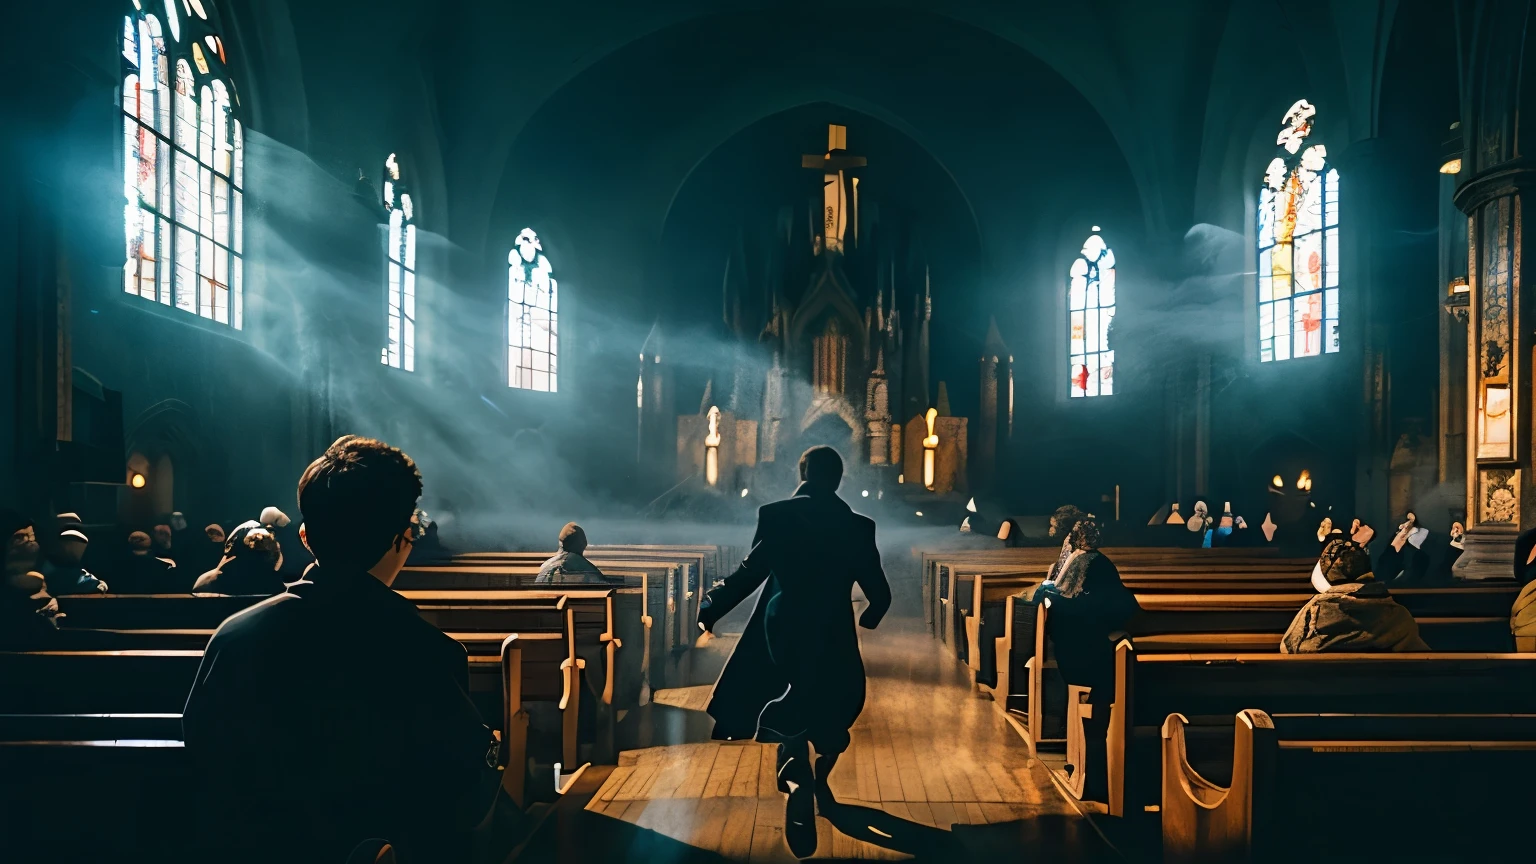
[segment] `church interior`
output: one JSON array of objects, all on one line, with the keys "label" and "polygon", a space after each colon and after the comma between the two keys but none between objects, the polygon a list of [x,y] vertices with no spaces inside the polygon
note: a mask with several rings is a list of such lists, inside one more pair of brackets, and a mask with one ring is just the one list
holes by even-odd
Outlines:
[{"label": "church interior", "polygon": [[[186,820],[205,800],[189,702],[230,623],[324,577],[298,483],[351,435],[408,453],[422,481],[387,587],[468,657],[462,690],[493,737],[494,805],[462,860],[371,834],[343,861],[748,861],[861,858],[989,862],[1020,853],[1062,861],[1513,860],[1536,753],[1536,429],[1532,386],[1536,301],[1524,303],[1523,202],[1536,89],[1525,91],[1530,0],[1197,0],[1016,3],[828,0],[552,4],[330,0],[84,0],[16,5],[0,119],[0,446],[0,511],[11,534],[0,622],[0,859],[19,861],[213,861]],[[892,596],[879,627],[855,631],[868,696],[806,822],[792,743],[721,733],[722,684],[760,642],[785,670],[780,638],[820,645],[823,613],[771,630],[798,600],[793,560],[838,572],[873,566]],[[774,507],[832,492],[847,504],[770,543]],[[712,614],[782,544],[759,597]],[[857,577],[836,615],[881,605]],[[826,485],[812,448],[835,449],[841,472]],[[869,519],[875,564],[855,557]]]}]

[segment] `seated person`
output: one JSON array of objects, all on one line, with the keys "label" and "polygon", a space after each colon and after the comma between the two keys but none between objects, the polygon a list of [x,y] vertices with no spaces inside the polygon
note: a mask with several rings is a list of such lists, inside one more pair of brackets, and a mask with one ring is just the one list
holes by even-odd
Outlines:
[{"label": "seated person", "polygon": [[0,650],[29,650],[49,645],[56,631],[57,601],[47,593],[43,576],[35,570],[39,551],[33,522],[13,511],[2,511],[0,515],[0,530],[8,540],[5,552],[4,582],[0,586]]},{"label": "seated person", "polygon": [[1425,548],[1425,542],[1431,532],[1418,524],[1416,515],[1410,511],[1391,541],[1378,558],[1375,567],[1375,572],[1379,581],[1399,586],[1422,584],[1428,580],[1431,562],[1429,550]]},{"label": "seated person", "polygon": [[174,533],[172,527],[168,524],[157,524],[152,527],[152,552],[154,556],[175,563],[178,558],[173,548],[173,541]]},{"label": "seated person", "polygon": [[1369,554],[1365,547],[1372,535],[1369,526],[1362,526],[1353,532],[1353,539],[1333,539],[1325,548],[1313,575],[1313,586],[1319,593],[1300,610],[1283,636],[1280,645],[1281,653],[1428,651],[1428,646],[1420,637],[1417,623],[1409,612],[1392,598],[1386,586],[1374,580]]},{"label": "seated person", "polygon": [[225,545],[224,553],[217,567],[201,575],[193,586],[193,593],[217,595],[258,595],[267,596],[280,593],[284,590],[284,583],[280,573],[283,559],[282,549],[273,533],[258,521],[248,521],[235,528]]},{"label": "seated person", "polygon": [[125,572],[115,580],[119,582],[119,593],[140,594],[166,594],[187,593],[191,587],[191,580],[182,581],[173,561],[151,554],[153,542],[149,534],[141,531],[133,531],[128,538],[131,554],[125,565]]},{"label": "seated person", "polygon": [[582,555],[588,544],[584,530],[575,522],[564,525],[559,535],[560,551],[543,564],[534,582],[544,584],[567,584],[571,583],[609,585],[623,580],[611,580]]},{"label": "seated person", "polygon": [[413,604],[390,589],[419,533],[413,515],[423,484],[415,463],[402,451],[373,439],[345,435],[306,469],[298,484],[302,537],[317,561],[303,582],[227,619],[211,638],[183,713],[184,737],[206,804],[196,823],[205,831],[203,860],[226,862],[340,862],[364,838],[387,837],[403,862],[459,862],[467,860],[472,834],[496,799],[496,744],[468,695],[469,677],[466,649],[422,618]]},{"label": "seated person", "polygon": [[1057,562],[1050,568],[1047,579],[1052,580],[1056,579],[1072,552],[1071,535],[1074,527],[1087,515],[1073,505],[1065,505],[1055,510],[1049,520],[1048,539],[1062,543]]},{"label": "seated person", "polygon": [[450,557],[449,553],[440,540],[438,523],[422,512],[419,518],[424,526],[422,539],[413,546],[411,555],[408,563],[417,563],[425,561],[435,561]]},{"label": "seated person", "polygon": [[54,596],[108,591],[108,585],[82,567],[82,561],[88,547],[89,541],[80,517],[73,513],[63,513],[56,517],[57,535],[51,544],[45,573],[48,592]]},{"label": "seated person", "polygon": [[1083,515],[1072,527],[1067,542],[1068,557],[1035,592],[1035,601],[1044,603],[1048,609],[1047,626],[1061,676],[1068,684],[1090,687],[1089,702],[1095,706],[1092,718],[1084,722],[1089,774],[1084,781],[1084,799],[1103,802],[1108,791],[1106,767],[1106,736],[1115,687],[1114,648],[1109,635],[1123,629],[1140,608],[1134,594],[1124,586],[1115,564],[1099,551],[1099,525],[1092,515]]}]

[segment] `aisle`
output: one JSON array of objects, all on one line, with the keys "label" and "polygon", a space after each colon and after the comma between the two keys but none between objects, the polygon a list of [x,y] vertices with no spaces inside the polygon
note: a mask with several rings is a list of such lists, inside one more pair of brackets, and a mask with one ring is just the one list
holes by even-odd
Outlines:
[{"label": "aisle", "polygon": [[[1025,744],[986,698],[974,694],[960,665],[908,620],[888,620],[878,632],[865,634],[863,650],[870,678],[868,703],[830,783],[842,806],[830,819],[820,817],[818,858],[997,860],[996,855],[1036,854],[1055,860],[1117,860],[1090,826],[1051,784],[1045,766],[1029,757]],[[580,827],[563,833],[559,859],[570,862],[639,854],[676,860],[793,861],[782,839],[784,797],[774,788],[774,751],[759,744],[699,741],[627,751],[588,806]],[[688,710],[702,709],[708,695],[708,686],[658,693],[658,703]]]}]

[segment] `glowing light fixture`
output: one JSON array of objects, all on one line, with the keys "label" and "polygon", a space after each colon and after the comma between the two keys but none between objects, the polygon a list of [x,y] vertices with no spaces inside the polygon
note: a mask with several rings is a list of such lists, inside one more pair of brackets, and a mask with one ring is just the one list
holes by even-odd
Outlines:
[{"label": "glowing light fixture", "polygon": [[936,452],[939,441],[934,429],[937,412],[935,408],[929,408],[925,416],[928,434],[922,441],[923,455],[924,487],[931,490],[935,487],[935,466]]},{"label": "glowing light fixture", "polygon": [[147,483],[147,478],[142,474],[137,472],[131,473],[130,484],[134,489],[141,489],[145,487]]},{"label": "glowing light fixture", "polygon": [[1467,278],[1463,276],[1458,276],[1451,279],[1448,285],[1444,308],[1457,322],[1464,322],[1469,318],[1470,304],[1470,288]]},{"label": "glowing light fixture", "polygon": [[744,498],[748,497],[749,493],[749,488],[743,488],[740,493],[740,497]]},{"label": "glowing light fixture", "polygon": [[1460,130],[1460,121],[1450,124],[1447,135],[1442,144],[1442,163],[1439,168],[1439,173],[1450,175],[1458,174],[1463,168],[1464,140]]},{"label": "glowing light fixture", "polygon": [[916,511],[916,516],[920,517],[924,516],[922,511]]},{"label": "glowing light fixture", "polygon": [[899,474],[897,480],[898,484],[904,484],[905,480],[904,478],[904,474]]},{"label": "glowing light fixture", "polygon": [[862,497],[867,498],[868,498],[870,494],[868,490],[863,490],[861,494]]},{"label": "glowing light fixture", "polygon": [[1283,478],[1277,474],[1272,479],[1272,485],[1277,488],[1283,488],[1284,484]]},{"label": "glowing light fixture", "polygon": [[711,406],[708,413],[709,430],[705,438],[706,452],[706,462],[705,467],[706,481],[709,486],[714,487],[718,485],[719,473],[718,449],[722,439],[719,429],[720,411],[717,406]]},{"label": "glowing light fixture", "polygon": [[1312,479],[1309,471],[1304,469],[1299,476],[1297,482],[1297,489],[1306,492],[1310,492],[1312,488]]}]

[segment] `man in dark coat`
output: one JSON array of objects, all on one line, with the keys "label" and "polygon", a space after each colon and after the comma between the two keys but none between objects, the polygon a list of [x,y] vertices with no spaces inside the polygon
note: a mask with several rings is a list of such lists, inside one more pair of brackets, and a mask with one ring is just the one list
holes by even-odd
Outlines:
[{"label": "man in dark coat", "polygon": [[415,464],[400,450],[374,440],[346,435],[307,468],[298,486],[304,524],[299,536],[318,559],[307,580],[226,620],[210,641],[183,714],[185,742],[202,782],[198,823],[207,841],[203,860],[227,862],[341,862],[361,840],[382,836],[393,844],[403,862],[459,862],[467,859],[472,831],[489,811],[497,784],[495,741],[468,696],[466,649],[424,620],[410,602],[389,589],[418,534],[413,515],[423,485]]},{"label": "man in dark coat", "polygon": [[[780,790],[788,792],[785,831],[790,850],[803,859],[814,852],[816,843],[814,805],[819,798],[824,809],[833,803],[826,782],[837,758],[849,746],[849,731],[864,706],[866,685],[851,602],[852,587],[857,583],[870,603],[857,622],[866,629],[875,628],[890,606],[891,594],[881,565],[873,521],[855,513],[836,493],[844,470],[840,456],[831,447],[813,447],[800,458],[801,484],[792,498],[761,507],[753,546],[739,568],[702,600],[699,625],[706,632],[761,585],[763,590],[740,641],[715,686],[708,711],[715,720],[715,739],[755,739],[779,745]],[[818,753],[814,770],[810,763],[809,746]]]}]

